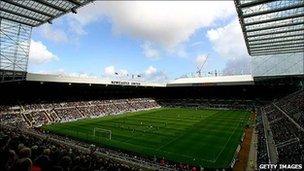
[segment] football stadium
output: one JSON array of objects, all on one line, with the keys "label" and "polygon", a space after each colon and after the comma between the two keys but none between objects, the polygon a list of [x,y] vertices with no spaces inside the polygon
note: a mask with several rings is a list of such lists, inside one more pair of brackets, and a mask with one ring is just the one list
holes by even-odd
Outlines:
[{"label": "football stadium", "polygon": [[[304,160],[304,0],[289,1],[273,0],[231,0],[234,14],[237,18],[236,26],[241,30],[241,36],[245,51],[250,60],[251,73],[223,74],[216,70],[203,75],[203,69],[210,53],[198,67],[196,73],[165,81],[153,81],[151,76],[144,80],[145,74],[129,74],[122,75],[112,67],[112,77],[93,77],[52,73],[32,72],[30,46],[38,42],[31,40],[36,30],[53,24],[65,16],[77,18],[86,12],[78,12],[91,5],[94,10],[109,10],[104,8],[99,8],[98,3],[93,0],[26,0],[22,1],[12,0],[1,0],[0,13],[0,135],[0,170],[7,171],[37,170],[41,171],[126,170],[233,170],[237,171],[270,170],[302,170]],[[150,57],[159,54],[152,49],[148,49]],[[49,30],[48,34],[54,37],[59,36]],[[151,66],[147,76],[156,69]],[[150,44],[144,44],[143,49],[150,48]],[[75,50],[80,56],[82,48]],[[179,67],[180,73],[188,72]],[[212,3],[220,4],[225,2],[219,1]],[[185,58],[173,59],[177,62]],[[68,21],[61,25],[70,25]],[[201,46],[199,42],[192,46]],[[58,47],[62,52],[66,49]],[[70,57],[71,62],[77,60]],[[110,2],[116,5],[120,2]]]}]

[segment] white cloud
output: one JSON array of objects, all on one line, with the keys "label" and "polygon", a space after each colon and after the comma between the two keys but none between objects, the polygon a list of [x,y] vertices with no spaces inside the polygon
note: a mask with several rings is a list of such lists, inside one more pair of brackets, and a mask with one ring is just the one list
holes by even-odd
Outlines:
[{"label": "white cloud", "polygon": [[241,29],[241,27],[238,21],[239,20],[233,20],[232,22],[225,26],[214,29],[212,29],[207,32],[207,36],[212,44],[215,51],[219,53],[222,57],[229,59],[235,59],[247,57],[249,56],[246,49],[245,43]]},{"label": "white cloud", "polygon": [[157,50],[153,48],[151,43],[149,42],[145,42],[141,47],[143,50],[143,54],[148,58],[153,59],[157,59],[159,56],[159,52]]},{"label": "white cloud", "polygon": [[56,42],[66,42],[68,41],[68,37],[66,33],[67,32],[65,32],[61,29],[55,27],[49,24],[46,24],[42,25],[42,26],[38,28],[41,35],[46,39]]},{"label": "white cloud", "polygon": [[63,76],[75,77],[88,78],[98,78],[98,77],[91,74],[90,74],[83,72],[68,72],[63,69],[56,69],[58,70],[46,71],[39,71],[34,73],[45,74],[51,74]]},{"label": "white cloud", "polygon": [[104,68],[104,73],[102,74],[106,77],[112,77],[116,75],[116,73],[117,73],[119,77],[127,77],[129,75],[127,70],[125,69],[116,69],[114,65],[110,65],[112,66],[108,66]]},{"label": "white cloud", "polygon": [[151,1],[122,1],[118,2],[108,1],[97,1],[78,10],[78,15],[71,15],[71,18],[79,24],[77,25],[84,27],[89,24],[100,20],[106,17],[113,25],[112,29],[115,34],[123,34],[128,36],[160,45],[166,48],[173,48],[179,44],[188,40],[193,33],[200,28],[209,26],[218,20],[227,18],[235,14],[234,5],[232,1],[218,3],[212,1],[188,2],[174,1],[176,2],[162,1],[153,2]]},{"label": "white cloud", "polygon": [[79,72],[74,72],[70,73],[65,73],[61,75],[74,77],[89,78],[99,78],[96,76],[92,75],[82,72],[77,73]]},{"label": "white cloud", "polygon": [[[158,1],[121,1],[117,2],[113,1],[96,1],[79,9],[77,15],[73,14],[68,14],[67,24],[69,28],[65,29],[65,32],[58,29],[51,29],[46,26],[44,30],[45,33],[52,33],[50,34],[44,34],[46,38],[57,42],[66,41],[66,38],[78,40],[79,36],[87,34],[85,27],[90,24],[105,19],[109,21],[112,25],[112,32],[117,35],[126,35],[143,42],[142,47],[144,56],[152,59],[159,58],[159,51],[164,49],[167,52],[179,57],[186,57],[188,52],[180,45],[186,42],[198,29],[211,26],[217,21],[223,20],[235,15],[235,8],[232,1],[223,1],[219,3],[215,1]],[[52,35],[58,35],[53,37]]]},{"label": "white cloud", "polygon": [[179,45],[178,45],[174,48],[173,49],[171,48],[167,49],[167,51],[168,53],[173,55],[177,57],[184,58],[188,56],[188,54],[186,50],[185,44],[181,44]]},{"label": "white cloud", "polygon": [[115,67],[112,65],[104,68],[104,72],[105,76],[111,76],[115,75]]},{"label": "white cloud", "polygon": [[[166,47],[173,47],[187,40],[199,28],[208,26],[216,20],[230,14],[226,7],[233,3],[224,3],[200,2],[150,2],[143,2],[126,2],[121,4],[119,9],[116,7],[118,3],[106,3],[108,11],[107,15],[111,17],[114,27],[114,31],[121,33],[130,35],[161,44]],[[224,11],[227,12],[227,15],[222,15]],[[118,12],[121,12],[125,15],[122,15]]]},{"label": "white cloud", "polygon": [[157,69],[155,67],[151,66],[150,66],[146,69],[145,73],[148,75],[152,75],[156,73],[157,71]]},{"label": "white cloud", "polygon": [[168,81],[168,76],[162,71],[158,71],[155,67],[151,66],[150,66],[145,70],[144,79],[146,81],[151,82],[164,83]]},{"label": "white cloud", "polygon": [[29,55],[29,62],[30,64],[37,65],[45,63],[56,60],[59,60],[59,58],[47,49],[47,48],[41,41],[37,41],[31,40],[30,50]]},{"label": "white cloud", "polygon": [[75,21],[81,26],[85,26],[89,24],[97,21],[103,19],[104,15],[103,6],[102,2],[94,1],[94,2],[87,5],[78,9],[76,14],[77,15],[73,14],[68,15],[69,18]]},{"label": "white cloud", "polygon": [[233,20],[233,21],[225,26],[209,30],[207,33],[207,36],[212,44],[214,50],[222,57],[228,60],[223,71],[225,75],[248,74],[250,73],[250,56],[248,55],[240,24],[239,24],[238,20]]},{"label": "white cloud", "polygon": [[69,27],[69,31],[77,36],[79,36],[86,35],[87,33],[81,24],[80,25],[77,21],[73,20],[67,20],[69,21],[68,23]]}]

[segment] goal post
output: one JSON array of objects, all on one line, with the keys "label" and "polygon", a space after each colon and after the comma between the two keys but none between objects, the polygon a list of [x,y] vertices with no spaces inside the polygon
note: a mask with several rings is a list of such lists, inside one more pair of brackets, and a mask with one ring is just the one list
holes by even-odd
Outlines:
[{"label": "goal post", "polygon": [[96,128],[96,126],[93,130],[93,136],[96,137],[96,132],[98,134],[99,132],[99,135],[103,135],[103,137],[107,137],[110,141],[112,137],[112,131],[107,129],[100,128]]}]

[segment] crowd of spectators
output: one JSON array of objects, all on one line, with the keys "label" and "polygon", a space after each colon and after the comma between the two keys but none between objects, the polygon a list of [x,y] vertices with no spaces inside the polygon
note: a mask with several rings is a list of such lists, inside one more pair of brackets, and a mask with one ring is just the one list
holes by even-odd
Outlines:
[{"label": "crowd of spectators", "polygon": [[276,105],[278,106],[296,122],[302,127],[304,128],[304,90],[302,90],[287,96],[286,97],[275,102]]},{"label": "crowd of spectators", "polygon": [[[16,129],[18,127],[38,127],[42,125],[57,122],[66,122],[84,118],[102,117],[108,115],[114,115],[126,112],[155,108],[159,107],[159,104],[167,106],[214,107],[219,108],[239,108],[243,106],[248,107],[247,103],[253,103],[245,101],[229,101],[216,100],[212,101],[203,99],[174,99],[155,102],[157,101],[147,98],[135,98],[131,99],[93,100],[88,101],[80,100],[57,102],[48,102],[22,103],[11,105],[0,105],[0,120],[2,125],[8,125],[14,127],[1,127],[0,137],[1,141],[0,146],[1,149],[0,170],[100,170],[137,170],[128,165],[96,156],[96,152],[100,152],[110,154],[115,154],[121,157],[133,159],[135,158],[140,161],[154,163],[164,163],[160,160],[139,157],[134,154],[130,154],[103,148],[95,148],[89,153],[85,153],[75,148],[52,142],[45,138],[27,135]],[[277,106],[281,109],[304,129],[304,92],[303,90],[276,101],[272,104],[264,107],[263,111],[266,115],[277,150],[280,163],[298,163],[304,160],[304,132],[279,110]],[[258,163],[268,163],[267,146],[263,122],[261,114],[263,112],[258,112],[256,129],[258,137],[258,153],[257,157]],[[166,163],[168,167],[181,170],[191,170],[191,166]],[[47,135],[59,139],[63,139],[67,138],[54,135]],[[46,133],[38,131],[38,133],[44,134]],[[74,142],[74,144],[78,144],[82,142]],[[82,144],[84,147],[88,144]]]},{"label": "crowd of spectators", "polygon": [[275,122],[283,118],[284,116],[277,108],[272,105],[270,105],[266,106],[265,108],[263,108],[265,113],[268,115],[266,115],[268,120],[270,123]]},{"label": "crowd of spectators", "polygon": [[259,111],[257,112],[256,123],[257,121],[256,130],[258,138],[257,149],[257,163],[268,163],[269,161],[267,150],[266,140],[264,128],[263,122],[261,114],[262,114],[261,111]]},{"label": "crowd of spectators", "polygon": [[109,170],[138,170],[138,169],[116,161],[112,159],[99,157],[96,152],[96,148],[90,148],[90,150],[86,151],[81,150],[72,146],[53,142],[46,138],[31,134],[28,134],[16,128],[2,126],[0,133],[0,170],[3,171],[87,171],[94,170],[98,171]]},{"label": "crowd of spectators", "polygon": [[302,163],[304,160],[303,148],[303,144],[300,144],[302,143],[298,141],[294,141],[289,144],[281,147],[278,147],[277,149],[278,153],[279,163],[296,164],[302,164]]},{"label": "crowd of spectators", "polygon": [[212,99],[196,98],[192,98],[188,97],[190,98],[167,99],[159,99],[158,101],[162,107],[163,106],[176,107],[176,106],[187,107],[210,108],[214,108],[231,109],[247,109],[251,110],[254,109],[254,103],[252,100],[238,99]]},{"label": "crowd of spectators", "polygon": [[179,163],[174,163],[153,157],[141,157],[136,154],[123,152],[102,147],[97,147],[91,144],[75,140],[65,137],[45,132],[40,128],[21,129],[7,125],[0,125],[0,170],[7,171],[34,171],[82,171],[88,171],[92,170],[97,171],[101,171],[138,170],[146,170],[138,165],[128,164],[131,162],[138,164],[145,165],[151,168],[158,168],[162,170],[176,170],[183,171],[190,170],[195,171],[199,168],[187,164]]},{"label": "crowd of spectators", "polygon": [[[300,119],[303,118],[304,113],[303,110],[304,102],[303,104],[304,96],[304,91],[302,90],[281,99],[275,101],[274,103],[263,108],[269,122],[270,128],[272,135],[278,154],[278,159],[280,163],[298,164],[304,161],[304,126]],[[262,143],[264,141],[263,137],[259,137],[259,139]],[[257,127],[258,129],[262,128]]]},{"label": "crowd of spectators", "polygon": [[[153,158],[139,156],[135,153],[123,152],[102,147],[94,147],[94,152],[89,153],[84,152],[73,146],[77,145],[88,149],[92,148],[89,144],[43,131],[39,126],[45,124],[56,122],[62,122],[71,121],[77,119],[92,117],[100,117],[108,115],[115,115],[125,112],[143,110],[161,107],[155,100],[147,98],[136,98],[134,99],[98,100],[84,101],[50,102],[43,101],[30,104],[21,102],[17,105],[7,106],[1,106],[0,118],[1,120],[0,129],[1,149],[0,170],[8,171],[21,170],[72,170],[138,170],[138,167],[132,167],[124,162],[120,162],[111,158],[99,157],[98,153],[106,154],[120,159],[137,163],[141,163],[167,168],[166,170],[199,170],[195,167],[182,163],[176,163],[153,157]],[[51,138],[72,144],[72,147],[61,143],[54,143]],[[38,135],[45,136],[44,138],[26,133],[23,131],[31,131]]]},{"label": "crowd of spectators", "polygon": [[270,124],[270,126],[275,143],[278,144],[286,142],[292,139],[299,138],[301,137],[301,133],[302,131],[293,124],[288,118],[284,117],[284,118]]},{"label": "crowd of spectators", "polygon": [[1,123],[6,123],[13,124],[13,123],[25,125],[29,127],[35,127],[50,123],[57,122],[66,122],[84,118],[97,117],[101,117],[107,115],[119,114],[120,113],[155,108],[159,107],[158,103],[154,100],[147,98],[136,98],[132,99],[120,99],[110,100],[78,101],[56,102],[44,102],[29,104],[21,104],[17,106],[1,106],[0,109],[1,109],[0,116]]}]

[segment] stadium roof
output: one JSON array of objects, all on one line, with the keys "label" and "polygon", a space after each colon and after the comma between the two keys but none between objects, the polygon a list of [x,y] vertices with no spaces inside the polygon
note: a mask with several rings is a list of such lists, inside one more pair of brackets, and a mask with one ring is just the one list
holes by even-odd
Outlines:
[{"label": "stadium roof", "polygon": [[27,73],[26,80],[27,81],[42,82],[40,83],[47,82],[59,83],[76,84],[101,85],[105,85],[105,86],[109,85],[126,86],[133,86],[152,87],[165,87],[165,84],[153,83],[139,81],[131,80],[114,80],[98,78],[90,77],[81,77],[71,76],[59,75],[45,74],[41,74]]},{"label": "stadium roof", "polygon": [[278,54],[291,53],[304,52],[304,0],[234,0],[239,18],[248,52],[251,56],[270,55]]},{"label": "stadium roof", "polygon": [[167,84],[168,87],[185,86],[216,86],[235,85],[252,85],[254,84],[254,80],[252,76],[250,75],[235,75],[233,76],[223,76],[209,77],[205,77],[185,78],[180,78],[173,81]]},{"label": "stadium roof", "polygon": [[6,19],[12,21],[30,26],[35,27],[47,22],[51,23],[51,20],[69,12],[73,12],[76,13],[76,9],[88,3],[93,0],[0,0],[0,18]]}]

